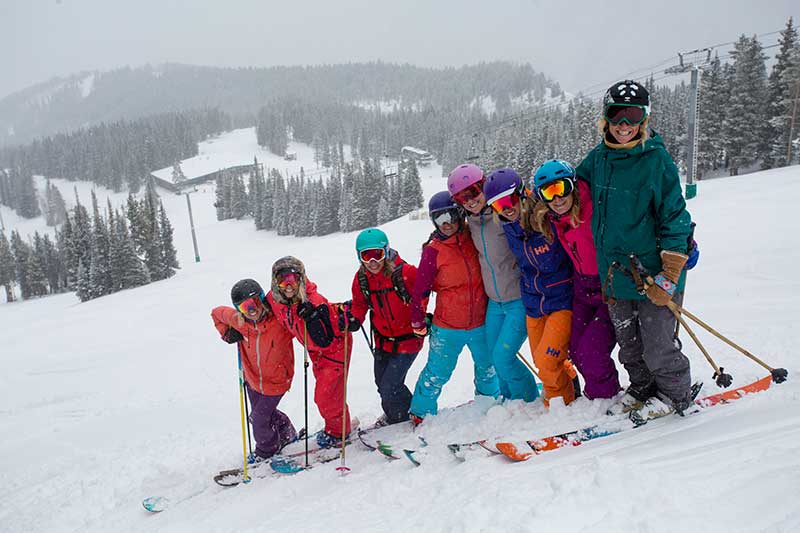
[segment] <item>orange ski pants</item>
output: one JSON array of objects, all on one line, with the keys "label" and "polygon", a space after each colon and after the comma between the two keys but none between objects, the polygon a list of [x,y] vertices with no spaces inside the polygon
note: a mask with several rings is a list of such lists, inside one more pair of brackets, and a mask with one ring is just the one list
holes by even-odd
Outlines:
[{"label": "orange ski pants", "polygon": [[569,371],[571,366],[568,362],[568,357],[572,310],[560,310],[538,318],[526,317],[526,323],[530,348],[535,364],[538,368],[544,391],[544,404],[548,405],[551,398],[561,396],[567,405],[575,399],[575,392],[571,375]]}]

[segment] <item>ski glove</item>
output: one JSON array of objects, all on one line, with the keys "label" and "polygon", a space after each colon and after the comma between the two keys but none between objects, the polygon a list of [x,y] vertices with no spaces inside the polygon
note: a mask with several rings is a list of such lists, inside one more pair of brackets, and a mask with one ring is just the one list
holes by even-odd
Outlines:
[{"label": "ski glove", "polygon": [[308,320],[316,310],[313,304],[307,301],[297,304],[296,310],[298,316],[304,320]]},{"label": "ski glove", "polygon": [[235,329],[230,326],[222,336],[222,340],[223,340],[229,344],[234,344],[244,340],[242,334]]},{"label": "ski glove", "polygon": [[672,299],[679,279],[682,271],[689,257],[681,253],[668,250],[661,251],[662,265],[662,271],[657,274],[653,280],[655,282],[646,289],[646,295],[651,302],[658,306],[666,306]]},{"label": "ski glove", "polygon": [[334,336],[334,332],[331,324],[329,311],[325,303],[315,307],[311,302],[303,302],[297,305],[297,314],[305,322],[308,335],[317,346],[324,348],[328,346],[332,343]]},{"label": "ski glove", "polygon": [[692,239],[689,251],[688,252],[688,259],[685,268],[687,270],[693,269],[696,265],[699,259],[700,252],[696,240]]},{"label": "ski glove", "polygon": [[426,313],[425,318],[425,322],[423,326],[415,327],[412,323],[412,331],[413,335],[419,338],[423,338],[429,334],[431,325],[432,324],[433,316],[431,313]]},{"label": "ski glove", "polygon": [[352,302],[348,301],[337,306],[338,316],[338,326],[340,331],[345,331],[345,327],[349,331],[354,332],[359,330],[362,323],[351,314],[350,309]]}]

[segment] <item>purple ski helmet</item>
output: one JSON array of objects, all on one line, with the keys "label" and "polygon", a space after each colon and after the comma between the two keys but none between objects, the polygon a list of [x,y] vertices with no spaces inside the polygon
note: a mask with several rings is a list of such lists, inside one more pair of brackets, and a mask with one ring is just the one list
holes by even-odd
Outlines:
[{"label": "purple ski helmet", "polygon": [[516,193],[521,194],[523,187],[522,179],[518,173],[510,168],[503,168],[492,171],[489,175],[484,186],[484,194],[489,205],[506,196]]}]

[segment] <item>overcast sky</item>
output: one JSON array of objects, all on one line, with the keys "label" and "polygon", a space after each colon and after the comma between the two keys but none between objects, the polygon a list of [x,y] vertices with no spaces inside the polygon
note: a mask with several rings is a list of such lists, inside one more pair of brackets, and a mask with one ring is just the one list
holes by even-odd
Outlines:
[{"label": "overcast sky", "polygon": [[[573,93],[597,84],[605,86],[628,73],[656,65],[682,51],[733,41],[742,33],[759,35],[782,29],[789,15],[800,19],[800,0],[664,0],[660,1],[544,0],[281,0],[0,0],[0,97],[42,81],[80,71],[167,62],[221,66],[297,65],[382,60],[427,66],[460,65],[499,59],[529,63]],[[764,36],[763,44],[775,43],[776,35]]]}]

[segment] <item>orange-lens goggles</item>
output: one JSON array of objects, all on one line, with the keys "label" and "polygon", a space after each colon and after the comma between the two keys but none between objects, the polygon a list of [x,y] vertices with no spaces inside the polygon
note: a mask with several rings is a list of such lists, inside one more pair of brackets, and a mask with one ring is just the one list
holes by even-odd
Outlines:
[{"label": "orange-lens goggles", "polygon": [[366,249],[359,252],[359,255],[362,262],[367,263],[371,261],[375,261],[380,262],[385,258],[385,250],[382,248],[378,248],[374,249]]},{"label": "orange-lens goggles", "polygon": [[512,194],[503,197],[496,200],[492,202],[491,207],[498,213],[502,213],[504,210],[509,209],[516,207],[519,203],[519,198],[517,194],[512,193]]},{"label": "orange-lens goggles", "polygon": [[256,297],[252,297],[236,305],[237,310],[241,313],[245,315],[259,310],[261,305],[260,299]]},{"label": "orange-lens goggles", "polygon": [[281,275],[278,281],[278,287],[282,289],[289,287],[297,287],[300,282],[300,277],[298,273],[290,272],[285,274]]},{"label": "orange-lens goggles", "polygon": [[479,183],[475,183],[464,189],[452,195],[453,200],[458,203],[462,205],[470,201],[479,196],[483,192],[482,187],[482,182]]},{"label": "orange-lens goggles", "polygon": [[548,203],[557,197],[564,197],[569,195],[573,190],[573,184],[571,180],[563,179],[559,179],[543,186],[538,189],[540,197]]}]

